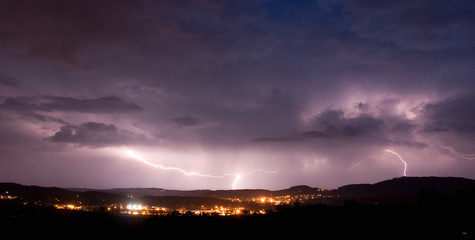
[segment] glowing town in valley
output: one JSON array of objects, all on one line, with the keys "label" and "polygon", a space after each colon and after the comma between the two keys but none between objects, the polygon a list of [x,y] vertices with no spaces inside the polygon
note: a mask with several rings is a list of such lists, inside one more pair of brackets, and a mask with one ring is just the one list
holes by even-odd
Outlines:
[{"label": "glowing town in valley", "polygon": [[232,204],[208,205],[202,205],[192,208],[173,208],[162,206],[151,205],[143,204],[134,200],[133,196],[129,195],[130,203],[125,204],[121,203],[117,203],[105,205],[85,205],[79,202],[75,204],[70,203],[64,204],[54,204],[53,206],[58,209],[82,211],[96,211],[107,212],[115,214],[138,215],[161,215],[165,216],[174,215],[206,215],[221,216],[238,215],[261,214],[265,214],[273,210],[278,206],[285,206],[295,204],[302,204],[314,200],[319,200],[339,197],[329,194],[328,190],[322,189],[316,189],[316,193],[276,195],[268,194],[269,195],[254,196],[242,198],[238,197],[229,197],[221,198],[224,202]]}]

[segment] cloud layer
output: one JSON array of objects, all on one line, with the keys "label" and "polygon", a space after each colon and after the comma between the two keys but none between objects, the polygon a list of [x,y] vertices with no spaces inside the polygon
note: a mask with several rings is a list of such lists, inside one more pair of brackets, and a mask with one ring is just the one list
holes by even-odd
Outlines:
[{"label": "cloud layer", "polygon": [[143,142],[143,139],[127,131],[119,129],[114,125],[94,122],[89,122],[78,125],[65,125],[59,128],[61,129],[50,137],[46,138],[45,140],[56,143],[72,143],[81,146],[100,147],[115,146],[134,145],[139,142]]},{"label": "cloud layer", "polygon": [[[460,158],[440,146],[450,146],[461,152],[473,154],[475,135],[475,91],[473,66],[475,62],[475,4],[471,0],[400,1],[396,3],[369,0],[347,1],[283,1],[273,0],[251,1],[210,1],[206,0],[166,1],[126,0],[112,1],[8,0],[0,3],[0,127],[5,132],[0,139],[0,180],[54,185],[66,178],[55,174],[58,163],[65,172],[96,180],[105,186],[149,186],[183,188],[229,188],[229,179],[214,180],[188,177],[147,167],[124,154],[124,149],[130,149],[153,162],[220,175],[227,172],[251,172],[256,169],[279,170],[278,174],[257,173],[241,179],[238,188],[281,188],[296,184],[330,187],[357,182],[372,182],[401,175],[398,160],[383,151],[390,148],[408,160],[408,175],[453,175],[473,178],[474,163]],[[100,171],[78,167],[86,159],[98,159],[95,163],[107,165],[111,172],[102,176]],[[79,177],[68,182],[85,188]],[[36,164],[29,161],[31,152],[38,154]],[[44,177],[37,170],[39,165],[44,173],[53,177]],[[20,169],[25,170],[23,174],[9,175]]]}]

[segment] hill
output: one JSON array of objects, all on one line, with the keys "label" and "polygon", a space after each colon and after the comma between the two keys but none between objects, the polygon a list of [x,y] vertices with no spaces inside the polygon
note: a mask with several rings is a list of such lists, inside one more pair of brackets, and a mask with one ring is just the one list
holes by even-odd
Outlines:
[{"label": "hill", "polygon": [[405,198],[411,202],[415,201],[422,191],[436,191],[441,194],[452,195],[459,191],[470,191],[475,189],[475,180],[463,178],[451,177],[402,177],[371,184],[356,184],[343,186],[333,191],[336,195],[339,195],[341,200],[345,200],[350,199],[368,201],[375,200],[398,201]]},{"label": "hill", "polygon": [[88,205],[98,205],[111,204],[125,200],[124,196],[93,190],[89,190],[80,192],[56,187],[51,187],[29,186],[13,183],[0,183],[0,194],[6,194],[8,191],[8,195],[16,196],[22,199],[26,202],[34,202],[38,204],[44,203],[47,204],[61,204],[68,203]]},{"label": "hill", "polygon": [[[94,236],[99,232],[110,238],[112,234],[121,237],[154,236],[158,234],[174,234],[182,237],[188,233],[190,237],[203,236],[238,236],[243,233],[243,237],[256,236],[256,232],[266,238],[281,237],[285,235],[297,237],[313,236],[318,238],[339,239],[361,238],[370,239],[470,239],[475,231],[473,223],[467,220],[475,214],[475,180],[459,178],[421,177],[404,177],[384,181],[373,184],[354,184],[327,191],[306,186],[297,186],[276,191],[254,189],[244,190],[211,190],[179,191],[154,188],[134,188],[109,190],[77,189],[64,189],[53,187],[26,186],[12,183],[0,183],[0,225],[10,232],[17,234],[47,233],[49,237],[55,232],[74,234],[84,233],[86,237]],[[275,206],[275,210],[263,215],[247,213],[240,215],[223,216],[213,215],[197,215],[187,212],[180,214],[172,209],[198,209],[203,205],[242,206],[240,202],[223,199],[218,197],[304,195],[316,192],[332,196],[337,196],[322,204],[322,199],[301,204],[292,204]],[[110,212],[104,207],[88,208],[84,211],[73,211],[48,207],[47,202],[57,202],[66,203],[71,200],[95,203],[118,201],[122,204],[142,204],[168,207],[171,211],[165,216],[133,216],[118,213],[114,210]],[[254,203],[257,209],[270,209],[271,204]],[[180,194],[183,196],[150,196],[156,194]],[[397,204],[402,200],[406,202],[417,200],[416,204]],[[25,204],[25,202],[41,201],[41,203]],[[16,197],[4,199],[5,195]]]},{"label": "hill", "polygon": [[[320,188],[315,188],[303,185],[295,186],[285,189],[273,191],[264,189],[248,189],[226,190],[169,190],[161,188],[121,188],[97,190],[96,191],[133,196],[153,196],[160,197],[171,196],[178,197],[176,196],[185,197],[204,197],[227,198],[244,198],[266,196],[297,195],[295,194],[311,194],[319,192]],[[77,191],[91,191],[91,189],[70,189]]]},{"label": "hill", "polygon": [[302,200],[302,196],[311,195],[319,197],[309,199],[306,203],[313,204],[319,203],[332,204],[340,204],[347,200],[356,200],[362,203],[393,203],[403,201],[415,204],[422,190],[433,190],[443,194],[452,195],[459,191],[470,191],[475,189],[475,180],[463,178],[449,177],[402,177],[371,184],[355,184],[343,186],[333,190],[325,190],[302,185],[275,191],[260,189],[220,190],[190,190],[186,191],[174,190],[168,190],[160,188],[136,188],[98,189],[66,189],[54,187],[27,186],[14,183],[0,183],[0,194],[6,194],[17,196],[25,202],[30,202],[50,204],[63,204],[68,203],[88,205],[128,204],[132,202],[140,202],[172,208],[187,208],[205,205],[233,205],[234,200],[239,199],[248,202],[253,198],[286,196],[290,197],[292,202],[297,199]]}]

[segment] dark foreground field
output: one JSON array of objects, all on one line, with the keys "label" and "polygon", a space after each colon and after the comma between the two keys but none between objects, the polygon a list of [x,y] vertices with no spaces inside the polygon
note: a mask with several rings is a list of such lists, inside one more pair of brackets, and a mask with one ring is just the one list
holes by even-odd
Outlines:
[{"label": "dark foreground field", "polygon": [[151,239],[192,237],[199,238],[254,238],[258,237],[267,239],[289,237],[293,239],[303,238],[308,239],[353,239],[357,237],[363,239],[472,239],[475,232],[475,214],[474,207],[469,204],[432,204],[412,206],[403,204],[382,206],[374,205],[361,205],[349,201],[345,206],[328,206],[324,205],[287,207],[266,215],[214,216],[136,216],[114,215],[103,213],[59,210],[34,206],[25,206],[6,204],[1,205],[0,228],[3,236],[26,237],[30,236],[41,237],[65,238],[78,237],[105,237],[109,239],[117,237],[146,237]]}]

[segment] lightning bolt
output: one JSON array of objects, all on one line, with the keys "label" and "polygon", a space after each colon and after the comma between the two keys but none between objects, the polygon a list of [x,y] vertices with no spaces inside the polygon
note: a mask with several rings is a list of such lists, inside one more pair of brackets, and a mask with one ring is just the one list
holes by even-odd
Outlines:
[{"label": "lightning bolt", "polygon": [[152,167],[157,168],[164,170],[170,170],[177,171],[187,176],[195,176],[209,178],[224,178],[230,176],[234,176],[234,180],[232,184],[232,189],[236,189],[237,182],[242,178],[243,174],[244,176],[248,176],[254,174],[258,172],[261,172],[269,174],[274,174],[278,172],[280,170],[273,170],[255,169],[250,172],[244,174],[236,173],[227,173],[220,175],[212,175],[200,173],[192,171],[187,171],[177,167],[171,167],[165,166],[158,164],[153,163],[148,161],[136,153],[132,150],[128,149],[125,149],[126,153],[132,158]]},{"label": "lightning bolt", "polygon": [[[386,159],[386,157],[384,156],[369,156],[358,162],[347,170],[350,171],[357,167],[364,162],[371,159]],[[403,159],[398,153],[394,151],[389,149],[385,149],[385,152],[387,152],[397,156],[402,163],[404,164],[403,176],[406,176],[407,164]]]},{"label": "lightning bolt", "polygon": [[389,149],[385,149],[385,151],[397,156],[404,165],[404,167],[403,176],[407,176],[406,173],[407,168],[407,164],[403,159],[398,153],[394,151]]},{"label": "lightning bolt", "polygon": [[241,177],[241,175],[239,174],[237,174],[236,173],[235,178],[232,184],[232,188],[233,190],[236,189],[236,185],[239,180]]},{"label": "lightning bolt", "polygon": [[441,147],[442,148],[450,151],[453,155],[457,157],[466,159],[471,160],[475,160],[475,154],[463,153],[461,153],[457,151],[453,148],[452,147],[443,145],[441,142],[435,139],[434,139]]},{"label": "lightning bolt", "polygon": [[368,161],[366,160],[375,159],[385,159],[385,157],[383,156],[369,156],[358,162],[347,170],[350,171],[357,167],[364,162]]}]

